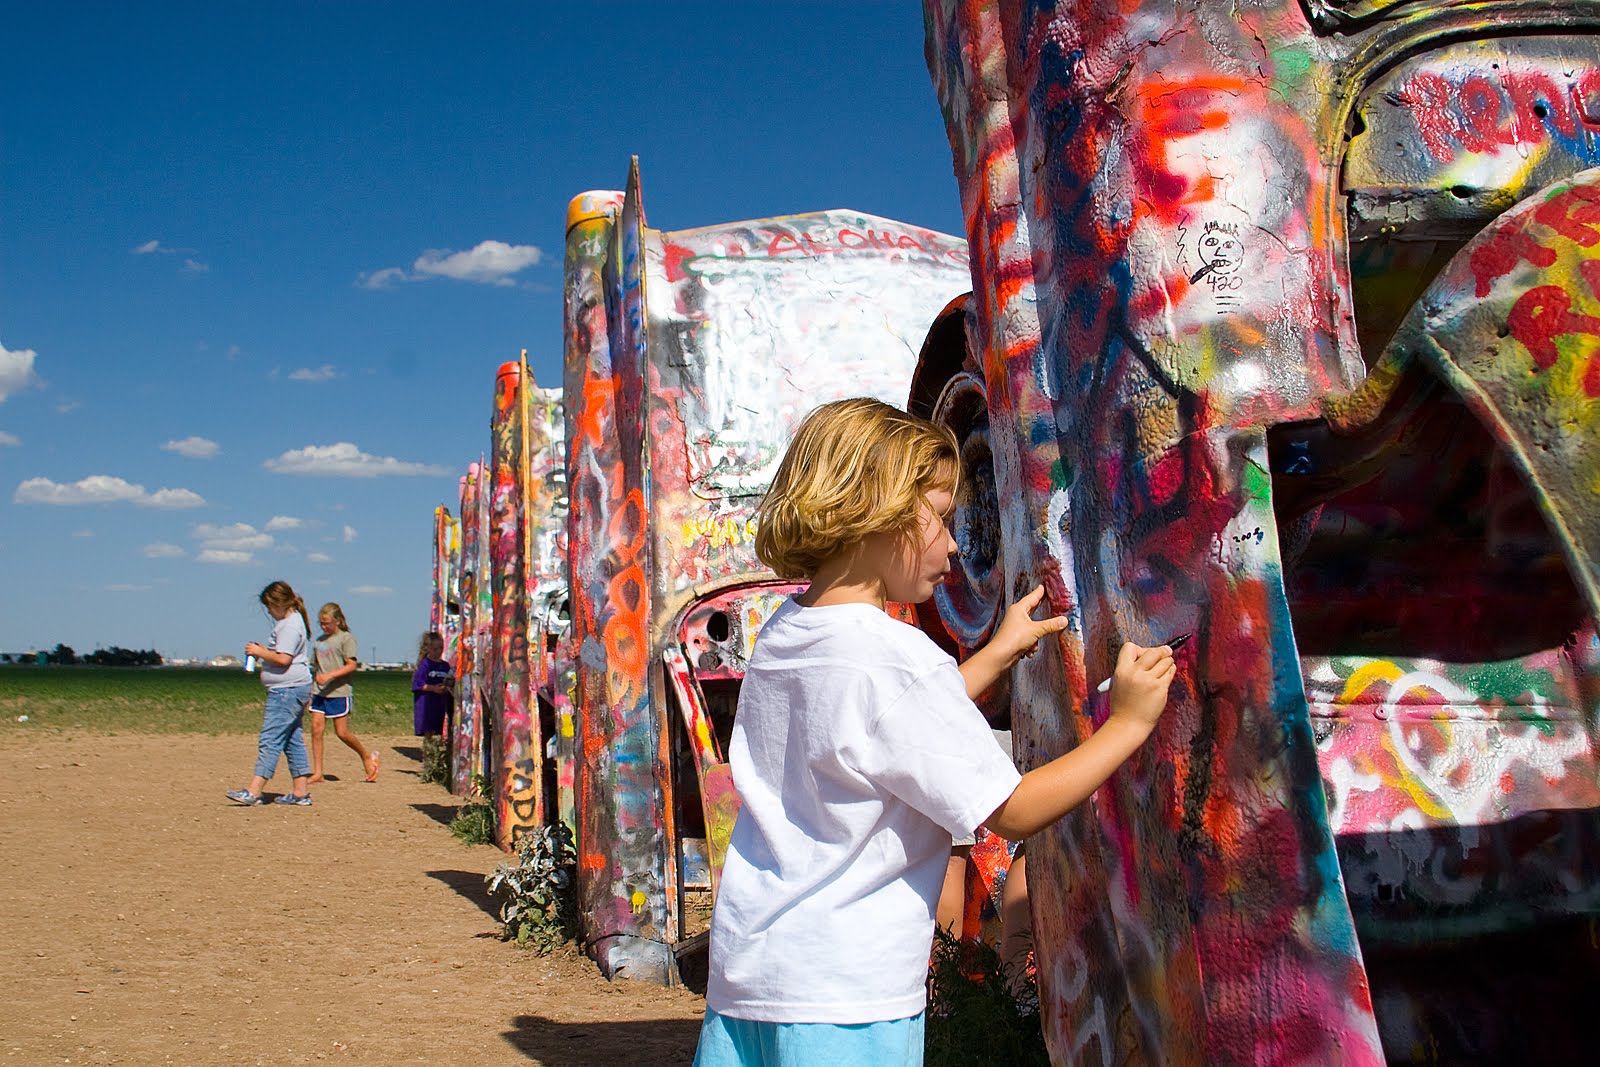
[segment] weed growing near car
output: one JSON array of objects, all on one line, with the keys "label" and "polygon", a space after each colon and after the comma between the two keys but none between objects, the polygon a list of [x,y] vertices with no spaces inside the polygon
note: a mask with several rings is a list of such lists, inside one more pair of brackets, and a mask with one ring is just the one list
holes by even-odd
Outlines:
[{"label": "weed growing near car", "polygon": [[976,1067],[991,1064],[1044,1067],[1050,1063],[1042,1032],[1036,979],[1029,975],[1013,975],[1003,964],[995,948],[984,942],[963,942],[941,929],[935,931],[925,1029],[925,1064],[930,1067]]},{"label": "weed growing near car", "polygon": [[519,836],[515,845],[515,863],[503,863],[486,880],[491,895],[501,897],[499,916],[503,926],[503,936],[544,956],[577,935],[577,920],[574,878],[576,855],[570,830],[560,825],[540,827]]}]

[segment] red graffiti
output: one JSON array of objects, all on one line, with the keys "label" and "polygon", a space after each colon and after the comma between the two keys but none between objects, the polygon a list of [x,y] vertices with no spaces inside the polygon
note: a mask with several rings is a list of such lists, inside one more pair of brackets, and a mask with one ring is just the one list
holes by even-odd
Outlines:
[{"label": "red graffiti", "polygon": [[1525,261],[1537,267],[1549,267],[1555,263],[1557,255],[1519,227],[1513,227],[1496,234],[1494,238],[1474,251],[1470,256],[1469,264],[1476,281],[1475,291],[1478,298],[1487,297],[1494,281],[1510,273],[1520,262]]},{"label": "red graffiti", "polygon": [[1470,74],[1457,85],[1436,72],[1420,73],[1407,80],[1397,94],[1398,101],[1410,109],[1425,147],[1441,162],[1455,161],[1458,146],[1470,153],[1491,152],[1501,145],[1535,144],[1546,140],[1552,132],[1568,138],[1578,134],[1577,117],[1584,115],[1583,100],[1600,86],[1600,71],[1586,70],[1563,89],[1550,74],[1540,70],[1502,71],[1497,77],[1479,73]]},{"label": "red graffiti", "polygon": [[[947,259],[964,264],[968,261],[965,248],[949,248],[942,250],[935,245],[929,244],[908,233],[866,228],[861,231],[843,227],[835,234],[794,233],[783,231],[774,233],[768,243],[765,255],[772,256],[790,254],[823,255],[862,250],[881,251],[905,250]],[[741,248],[737,254],[744,254]]]},{"label": "red graffiti", "polygon": [[[1541,370],[1547,370],[1557,362],[1560,353],[1554,341],[1559,337],[1579,334],[1600,338],[1600,317],[1573,312],[1571,295],[1559,285],[1547,285],[1530,289],[1519,298],[1508,316],[1507,327],[1510,335],[1527,348],[1536,366]],[[1595,354],[1587,358],[1583,383],[1586,394],[1592,397],[1600,396],[1600,362]]]},{"label": "red graffiti", "polygon": [[1600,190],[1580,184],[1542,204],[1534,211],[1534,219],[1582,247],[1590,247],[1600,240],[1600,230],[1591,224],[1600,223]]},{"label": "red graffiti", "polygon": [[1481,299],[1489,294],[1494,281],[1509,274],[1523,261],[1542,269],[1556,264],[1556,253],[1527,229],[1534,222],[1583,247],[1590,247],[1600,241],[1600,191],[1587,186],[1575,186],[1562,191],[1498,231],[1485,243],[1472,252],[1468,263],[1476,281],[1475,292]]}]

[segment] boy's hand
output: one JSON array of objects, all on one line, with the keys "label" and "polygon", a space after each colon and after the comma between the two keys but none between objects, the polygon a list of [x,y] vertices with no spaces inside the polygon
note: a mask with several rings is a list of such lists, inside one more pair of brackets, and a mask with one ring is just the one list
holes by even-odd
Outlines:
[{"label": "boy's hand", "polygon": [[992,648],[1006,668],[1013,665],[1021,658],[1035,651],[1041,638],[1065,630],[1068,620],[1064,615],[1035,620],[1031,613],[1036,610],[1045,595],[1042,584],[1036,586],[1008,609],[988,647]]},{"label": "boy's hand", "polygon": [[1020,659],[1034,651],[1042,638],[1066,629],[1067,617],[1057,616],[1036,621],[1031,615],[1044,597],[1043,585],[1036,587],[1013,604],[1006,612],[992,639],[962,662],[959,668],[969,697],[975,700]]},{"label": "boy's hand", "polygon": [[1165,645],[1148,649],[1128,641],[1120,650],[1111,688],[1111,717],[1137,724],[1147,732],[1153,727],[1165,709],[1169,687],[1176,671],[1176,665],[1171,648]]}]

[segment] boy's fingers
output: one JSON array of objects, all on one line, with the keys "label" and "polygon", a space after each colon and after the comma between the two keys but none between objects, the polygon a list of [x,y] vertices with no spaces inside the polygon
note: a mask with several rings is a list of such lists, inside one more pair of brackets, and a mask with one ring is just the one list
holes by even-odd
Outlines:
[{"label": "boy's fingers", "polygon": [[1016,601],[1016,605],[1029,613],[1036,608],[1043,596],[1044,590],[1043,585],[1039,584]]},{"label": "boy's fingers", "polygon": [[1140,648],[1136,655],[1135,666],[1147,669],[1155,665],[1164,656],[1170,658],[1172,652],[1165,646],[1156,646],[1145,648]]},{"label": "boy's fingers", "polygon": [[1065,629],[1068,623],[1068,618],[1064,615],[1058,615],[1043,620],[1039,620],[1038,623],[1043,629],[1041,633],[1046,634],[1059,632]]}]

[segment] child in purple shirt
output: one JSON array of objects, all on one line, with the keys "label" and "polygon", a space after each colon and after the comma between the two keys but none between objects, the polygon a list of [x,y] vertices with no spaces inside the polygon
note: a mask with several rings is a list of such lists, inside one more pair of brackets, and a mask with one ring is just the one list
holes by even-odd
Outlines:
[{"label": "child in purple shirt", "polygon": [[414,707],[414,735],[419,736],[442,736],[453,707],[454,670],[451,663],[443,659],[444,643],[441,633],[431,631],[423,635],[419,649],[417,664],[413,679]]}]

